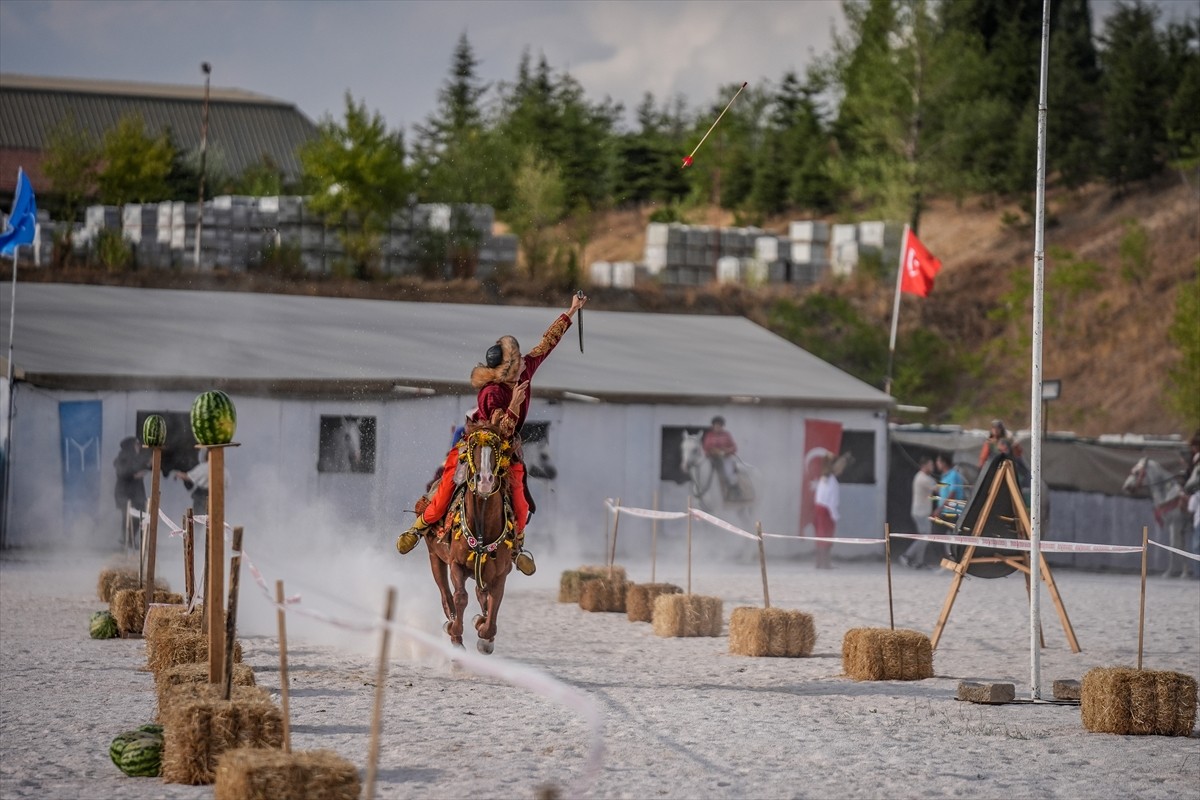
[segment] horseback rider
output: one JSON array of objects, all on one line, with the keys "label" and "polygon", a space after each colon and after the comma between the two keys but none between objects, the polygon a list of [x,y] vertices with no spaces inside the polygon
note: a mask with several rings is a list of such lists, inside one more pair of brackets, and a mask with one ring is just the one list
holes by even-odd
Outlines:
[{"label": "horseback rider", "polygon": [[736,471],[736,460],[737,446],[731,434],[725,427],[725,419],[719,415],[712,418],[710,429],[705,432],[702,441],[703,452],[713,464],[715,470],[719,476],[727,499],[734,500],[741,498]]},{"label": "horseback rider", "polygon": [[[509,469],[511,498],[515,517],[515,565],[523,574],[532,575],[537,568],[532,555],[523,549],[524,531],[530,512],[530,500],[525,483],[525,472],[519,431],[524,423],[529,409],[531,381],[537,369],[558,343],[571,324],[571,318],[589,299],[580,293],[573,297],[569,310],[558,317],[545,332],[539,344],[522,357],[518,341],[513,336],[503,336],[487,351],[484,363],[478,364],[471,372],[471,385],[478,389],[477,406],[468,417],[468,421],[485,422],[495,426],[501,436],[513,442],[513,460]],[[448,454],[438,483],[430,493],[416,503],[417,516],[412,526],[398,537],[396,545],[401,555],[410,552],[419,541],[423,531],[438,522],[447,511],[456,488],[457,445]]]}]

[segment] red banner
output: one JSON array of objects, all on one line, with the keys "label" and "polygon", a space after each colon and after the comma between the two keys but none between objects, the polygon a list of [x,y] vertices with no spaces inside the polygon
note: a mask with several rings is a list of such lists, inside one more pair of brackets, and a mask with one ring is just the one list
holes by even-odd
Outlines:
[{"label": "red banner", "polygon": [[799,536],[811,536],[815,535],[814,520],[814,496],[816,484],[821,475],[822,464],[826,455],[839,455],[843,428],[841,423],[827,420],[807,419],[805,423],[804,459],[802,475]]},{"label": "red banner", "polygon": [[927,298],[932,289],[935,277],[941,268],[941,262],[930,253],[911,230],[908,230],[903,246],[901,291]]}]

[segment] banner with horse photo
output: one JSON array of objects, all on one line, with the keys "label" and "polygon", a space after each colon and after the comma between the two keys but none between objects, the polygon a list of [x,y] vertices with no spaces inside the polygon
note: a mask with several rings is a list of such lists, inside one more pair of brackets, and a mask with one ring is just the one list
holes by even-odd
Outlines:
[{"label": "banner with horse photo", "polygon": [[811,536],[815,535],[814,516],[814,497],[816,484],[821,475],[822,466],[827,455],[838,456],[841,447],[843,428],[841,423],[832,421],[815,419],[805,419],[804,460],[802,475],[799,536]]}]

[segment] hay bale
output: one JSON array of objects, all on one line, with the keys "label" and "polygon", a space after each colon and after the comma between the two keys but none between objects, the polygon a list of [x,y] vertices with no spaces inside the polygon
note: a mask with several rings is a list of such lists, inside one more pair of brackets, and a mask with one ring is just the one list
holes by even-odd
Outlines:
[{"label": "hay bale", "polygon": [[623,578],[611,580],[599,577],[584,582],[581,589],[579,605],[582,610],[593,612],[611,612],[626,613],[625,598],[628,584]]},{"label": "hay bale", "polygon": [[233,686],[229,701],[221,699],[222,688],[220,684],[197,683],[175,685],[162,714],[164,740],[162,766],[162,776],[165,782],[195,785],[213,783],[219,757],[225,752],[241,747],[264,748],[281,748],[283,739],[283,724],[280,709],[271,702],[265,689],[255,686]]},{"label": "hay bale", "polygon": [[[193,663],[176,665],[155,674],[157,701],[157,720],[163,717],[163,709],[174,699],[180,697],[180,692],[174,690],[180,686],[195,684],[208,683],[208,663]],[[232,677],[234,686],[257,686],[251,666],[242,663],[234,663]]]},{"label": "hay bale", "polygon": [[729,653],[757,657],[807,657],[811,655],[816,641],[816,634],[812,616],[804,612],[774,608],[738,607],[733,610],[729,626]]},{"label": "hay bale", "polygon": [[847,676],[857,681],[898,680],[918,680],[933,677],[931,642],[926,635],[913,630],[894,630],[879,628],[856,628],[848,630],[843,639],[843,668]]},{"label": "hay bale", "polygon": [[[568,603],[579,603],[583,583],[599,578],[608,578],[610,573],[609,566],[582,566],[575,570],[568,570],[563,572],[560,578],[560,588],[557,602]],[[612,569],[612,579],[626,580],[626,573],[624,567],[615,565]]]},{"label": "hay bale", "polygon": [[322,800],[358,800],[361,789],[357,766],[330,750],[319,750],[285,753],[281,751],[257,748],[237,748],[224,753],[218,760],[214,790],[214,800],[278,800],[282,798],[312,798]]},{"label": "hay bale", "polygon": [[152,626],[146,625],[143,634],[146,646],[147,666],[155,670],[155,650],[159,643],[174,639],[180,629],[200,632],[203,615],[203,605],[199,604],[190,614],[183,605],[164,605],[165,610],[159,613]]},{"label": "hay bale", "polygon": [[97,593],[100,600],[107,603],[111,602],[116,590],[114,586],[119,583],[116,588],[137,588],[139,584],[137,568],[123,567],[109,567],[101,570],[98,577]]},{"label": "hay bale", "polygon": [[653,615],[653,629],[655,634],[662,637],[679,637],[720,636],[722,626],[723,602],[720,597],[712,597],[689,594],[661,594],[655,600]]},{"label": "hay bale", "polygon": [[142,628],[143,636],[149,638],[153,633],[154,629],[169,619],[182,615],[186,615],[187,609],[185,604],[151,603],[146,613]]},{"label": "hay bale", "polygon": [[[130,633],[141,633],[146,611],[145,592],[141,587],[134,589],[120,589],[115,593],[111,602],[110,610],[117,622],[120,633],[124,636]],[[183,604],[182,595],[156,589],[151,603]]]},{"label": "hay bale", "polygon": [[[184,628],[164,628],[160,626],[155,632],[154,648],[148,653],[148,668],[156,674],[177,665],[203,662],[208,663],[208,637],[205,632]],[[243,661],[241,641],[234,641],[234,663]]]},{"label": "hay bale", "polygon": [[1098,667],[1088,671],[1083,678],[1080,695],[1082,723],[1088,731],[1132,735],[1190,736],[1197,714],[1197,681],[1192,676],[1177,672]]},{"label": "hay bale", "polygon": [[654,603],[658,596],[664,594],[677,594],[683,591],[681,587],[667,583],[652,583],[642,584],[628,583],[625,602],[628,619],[632,622],[643,621],[652,623]]}]

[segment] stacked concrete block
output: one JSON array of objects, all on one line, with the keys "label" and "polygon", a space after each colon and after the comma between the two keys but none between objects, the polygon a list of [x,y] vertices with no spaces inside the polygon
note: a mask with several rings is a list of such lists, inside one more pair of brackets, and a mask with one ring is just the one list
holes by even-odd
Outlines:
[{"label": "stacked concrete block", "polygon": [[899,223],[879,221],[860,222],[858,228],[859,258],[869,257],[876,258],[888,269],[897,264],[899,259],[900,240],[903,232],[903,225]]},{"label": "stacked concrete block", "polygon": [[858,226],[854,224],[836,224],[831,227],[830,250],[830,262],[831,272],[837,276],[847,276],[853,273],[859,261]]},{"label": "stacked concrete block", "polygon": [[831,229],[829,223],[817,220],[800,220],[789,223],[790,259],[793,265],[791,280],[793,284],[804,286],[815,284],[823,278],[829,270],[829,257]]}]

